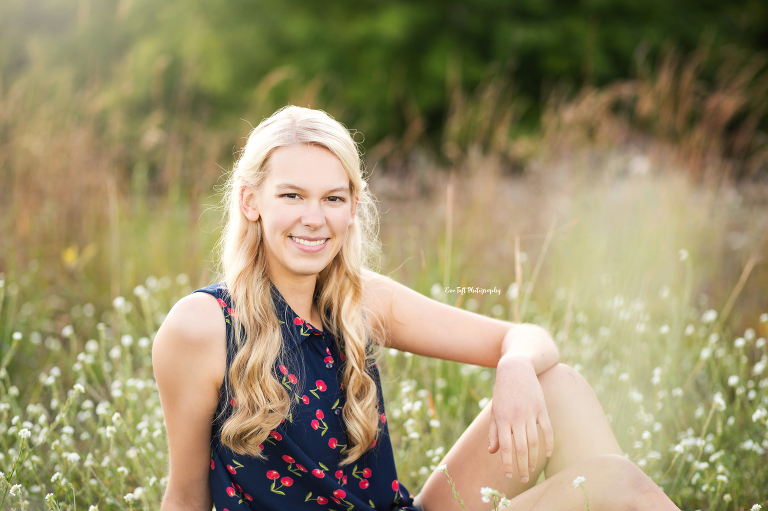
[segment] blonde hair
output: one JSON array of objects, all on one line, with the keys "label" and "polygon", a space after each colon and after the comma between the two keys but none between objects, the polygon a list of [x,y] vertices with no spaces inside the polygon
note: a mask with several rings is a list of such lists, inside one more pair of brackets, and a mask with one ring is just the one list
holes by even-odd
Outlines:
[{"label": "blonde hair", "polygon": [[343,380],[346,402],[342,410],[348,436],[346,455],[339,465],[349,465],[363,455],[377,439],[379,415],[377,386],[372,376],[372,367],[380,351],[372,348],[382,345],[381,323],[362,304],[363,268],[375,269],[380,255],[380,243],[377,236],[378,209],[363,177],[361,160],[355,143],[348,130],[325,112],[287,105],[253,129],[225,185],[223,233],[217,247],[219,254],[218,280],[224,280],[236,309],[232,324],[237,352],[227,374],[227,403],[233,395],[237,404],[232,415],[222,426],[220,441],[232,451],[265,459],[259,445],[291,413],[292,400],[275,371],[276,360],[286,355],[279,322],[275,313],[264,248],[262,218],[252,223],[242,213],[239,201],[240,191],[245,185],[259,191],[269,173],[268,162],[274,149],[297,144],[308,144],[326,148],[338,158],[349,177],[350,195],[358,198],[356,215],[339,252],[328,266],[319,273],[316,288],[318,309],[321,313],[323,330],[332,334],[346,359]]}]

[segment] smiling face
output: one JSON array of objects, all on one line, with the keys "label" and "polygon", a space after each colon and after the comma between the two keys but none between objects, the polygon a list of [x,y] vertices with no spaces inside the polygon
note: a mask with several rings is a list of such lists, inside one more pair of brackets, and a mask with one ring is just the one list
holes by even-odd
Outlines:
[{"label": "smiling face", "polygon": [[348,230],[353,223],[356,210],[356,199],[350,195],[348,175],[338,158],[327,149],[317,146],[299,144],[279,148],[272,152],[267,164],[268,174],[259,191],[254,195],[251,189],[245,187],[240,206],[248,220],[255,221],[261,216],[270,277],[280,280],[308,276],[314,277],[327,266],[341,249]]}]

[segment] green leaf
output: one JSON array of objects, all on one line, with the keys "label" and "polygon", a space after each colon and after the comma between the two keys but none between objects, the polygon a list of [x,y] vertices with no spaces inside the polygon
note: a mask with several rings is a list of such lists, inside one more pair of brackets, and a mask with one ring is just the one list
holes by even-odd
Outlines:
[{"label": "green leaf", "polygon": [[325,470],[329,470],[328,467],[325,466],[322,462],[318,462],[319,466],[323,468]]},{"label": "green leaf", "polygon": [[309,492],[307,496],[305,498],[305,502],[309,500],[312,495],[312,492]]}]

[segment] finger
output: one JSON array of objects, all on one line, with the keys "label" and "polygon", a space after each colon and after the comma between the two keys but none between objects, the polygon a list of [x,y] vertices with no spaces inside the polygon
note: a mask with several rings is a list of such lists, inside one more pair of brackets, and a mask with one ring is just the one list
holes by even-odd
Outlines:
[{"label": "finger", "polygon": [[539,415],[538,422],[544,436],[545,450],[548,457],[552,455],[554,447],[554,440],[553,431],[548,415],[546,411],[542,411]]},{"label": "finger", "polygon": [[528,446],[526,430],[526,424],[523,422],[513,426],[512,432],[514,439],[516,462],[520,478],[523,483],[527,482],[529,478],[528,463]]},{"label": "finger", "polygon": [[498,436],[498,429],[495,420],[492,419],[490,424],[489,437],[489,453],[493,454],[498,451],[499,447]]},{"label": "finger", "polygon": [[528,453],[529,473],[533,473],[536,467],[539,448],[539,441],[537,428],[535,421],[530,421],[527,426]]},{"label": "finger", "polygon": [[513,477],[514,471],[514,447],[511,429],[508,423],[502,422],[497,425],[499,448],[501,452],[502,466],[507,478]]}]

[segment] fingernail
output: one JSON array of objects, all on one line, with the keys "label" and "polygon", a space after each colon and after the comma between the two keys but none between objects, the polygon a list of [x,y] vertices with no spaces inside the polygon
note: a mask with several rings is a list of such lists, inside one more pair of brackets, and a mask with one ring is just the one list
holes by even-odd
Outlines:
[{"label": "fingernail", "polygon": [[524,483],[527,483],[529,479],[527,478],[529,477],[524,477],[520,480]]},{"label": "fingernail", "polygon": [[490,452],[491,448],[490,444],[488,447],[488,451]]},{"label": "fingernail", "polygon": [[533,467],[529,467],[529,472],[532,473],[534,472],[535,468]]},{"label": "fingernail", "polygon": [[550,457],[552,453],[551,451],[547,451],[546,454],[546,456]]},{"label": "fingernail", "polygon": [[506,478],[508,478],[508,479],[513,477],[513,474],[509,473],[506,473]]}]

